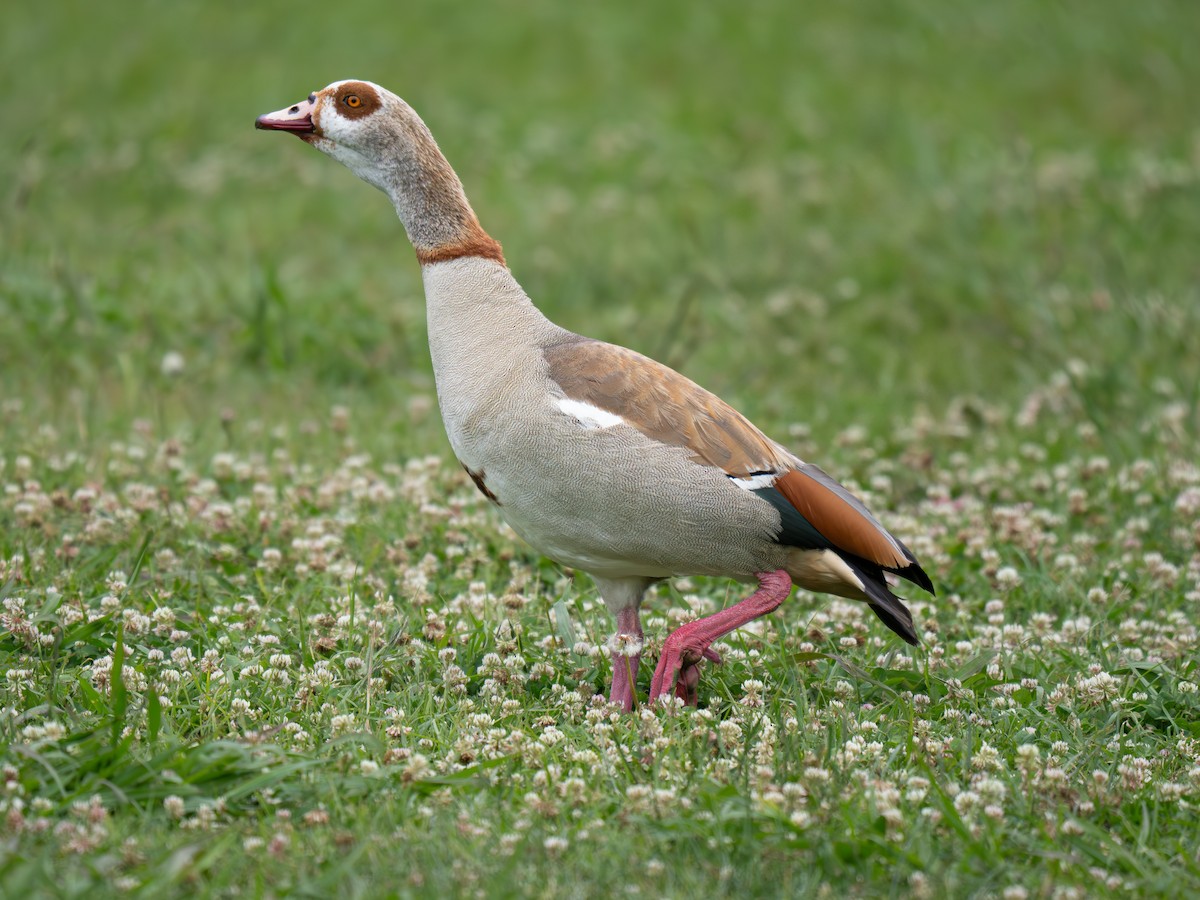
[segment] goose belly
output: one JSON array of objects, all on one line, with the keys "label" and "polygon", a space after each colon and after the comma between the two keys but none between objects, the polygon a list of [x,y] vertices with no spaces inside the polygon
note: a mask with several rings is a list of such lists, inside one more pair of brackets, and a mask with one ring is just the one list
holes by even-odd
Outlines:
[{"label": "goose belly", "polygon": [[503,517],[524,540],[552,559],[596,575],[662,577],[687,574],[750,578],[757,572],[782,566],[787,552],[773,540],[779,526],[778,514],[765,502],[731,483],[723,473],[694,463],[683,450],[653,442],[626,424],[608,428],[584,428],[567,416],[549,416],[537,430],[523,427],[464,448],[463,464],[480,478]]}]

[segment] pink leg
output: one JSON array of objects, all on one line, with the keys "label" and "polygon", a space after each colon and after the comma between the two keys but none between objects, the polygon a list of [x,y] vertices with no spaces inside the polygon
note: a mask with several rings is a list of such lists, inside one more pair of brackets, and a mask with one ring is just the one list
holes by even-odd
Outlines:
[{"label": "pink leg", "polygon": [[790,593],[792,586],[791,578],[785,570],[757,574],[760,587],[754,594],[738,603],[710,616],[689,623],[679,628],[666,639],[652,682],[649,700],[652,704],[662,695],[674,688],[674,693],[690,706],[697,703],[696,689],[699,673],[697,664],[703,659],[719,662],[719,656],[708,647],[711,643],[750,621],[777,609]]},{"label": "pink leg", "polygon": [[620,609],[617,614],[618,629],[616,639],[611,644],[615,651],[637,648],[635,653],[628,655],[622,652],[612,652],[613,676],[609,702],[622,706],[627,711],[632,710],[635,702],[635,684],[640,661],[643,636],[638,607],[632,606]]}]

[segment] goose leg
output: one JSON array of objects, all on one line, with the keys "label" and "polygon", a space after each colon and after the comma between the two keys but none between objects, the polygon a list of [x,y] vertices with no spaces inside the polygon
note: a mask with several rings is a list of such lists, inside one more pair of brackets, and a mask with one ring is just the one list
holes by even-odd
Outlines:
[{"label": "goose leg", "polygon": [[719,663],[720,657],[709,648],[711,643],[747,623],[778,608],[791,592],[792,582],[787,572],[782,570],[757,574],[760,586],[754,594],[734,605],[712,615],[681,626],[666,639],[652,682],[649,700],[652,704],[661,696],[671,691],[689,705],[695,705],[697,701],[696,687],[699,675],[698,663],[704,658]]},{"label": "goose leg", "polygon": [[617,615],[618,630],[609,643],[613,670],[610,702],[621,706],[627,711],[632,710],[634,705],[636,678],[640,662],[643,637],[638,607],[630,606],[619,610]]}]

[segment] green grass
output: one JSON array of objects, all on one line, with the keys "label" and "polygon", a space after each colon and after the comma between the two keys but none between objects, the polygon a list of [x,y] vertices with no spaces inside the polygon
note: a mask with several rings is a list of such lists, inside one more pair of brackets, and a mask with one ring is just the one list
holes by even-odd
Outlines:
[{"label": "green grass", "polygon": [[[0,38],[8,124],[0,133],[0,757],[0,893],[10,896],[447,896],[454,895],[1183,896],[1200,891],[1200,703],[1195,612],[1200,595],[1200,131],[1195,3],[905,3],[598,6],[582,14],[550,1],[500,6],[124,3],[104,10],[70,1],[9,11]],[[386,200],[298,141],[253,132],[252,118],[344,76],[371,78],[401,93],[424,115],[527,291],[558,323],[659,356],[726,397],[771,433],[855,486],[928,565],[940,594],[912,600],[925,643],[905,648],[854,605],[802,595],[725,646],[725,663],[702,674],[700,712],[613,714],[595,697],[608,681],[608,616],[589,581],[540,558],[510,535],[452,461],[434,408],[418,269]],[[662,587],[647,607],[649,661],[680,617],[737,599],[736,585],[700,579]]]}]

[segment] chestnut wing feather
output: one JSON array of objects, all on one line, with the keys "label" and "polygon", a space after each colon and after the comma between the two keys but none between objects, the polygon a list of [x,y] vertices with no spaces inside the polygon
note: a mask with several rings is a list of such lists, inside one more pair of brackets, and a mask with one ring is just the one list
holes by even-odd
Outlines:
[{"label": "chestnut wing feather", "polygon": [[754,474],[783,471],[797,462],[731,406],[679,373],[634,351],[595,340],[582,339],[552,346],[544,352],[551,377],[569,399],[582,401],[618,416],[649,437],[664,444],[686,448],[697,462],[719,468],[732,478],[745,478]]},{"label": "chestnut wing feather", "polygon": [[[859,501],[817,467],[807,465],[782,475],[775,483],[776,488],[800,514],[835,547],[888,569],[903,568],[909,564],[901,546],[874,518]],[[813,477],[812,470],[824,477]]]}]

